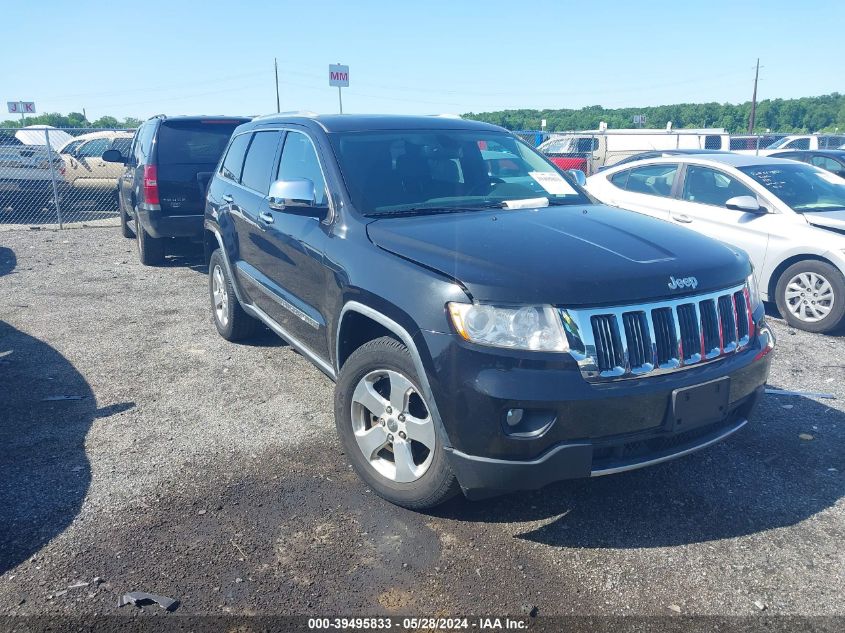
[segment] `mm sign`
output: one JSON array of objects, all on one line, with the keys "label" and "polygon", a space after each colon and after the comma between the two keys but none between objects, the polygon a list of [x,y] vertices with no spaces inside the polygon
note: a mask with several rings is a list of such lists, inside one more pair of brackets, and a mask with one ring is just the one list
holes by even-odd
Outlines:
[{"label": "mm sign", "polygon": [[345,87],[349,87],[349,66],[345,65],[329,65],[329,86]]},{"label": "mm sign", "polygon": [[9,113],[18,114],[32,114],[36,113],[35,104],[34,102],[25,102],[22,101],[18,102],[7,102],[8,110]]}]

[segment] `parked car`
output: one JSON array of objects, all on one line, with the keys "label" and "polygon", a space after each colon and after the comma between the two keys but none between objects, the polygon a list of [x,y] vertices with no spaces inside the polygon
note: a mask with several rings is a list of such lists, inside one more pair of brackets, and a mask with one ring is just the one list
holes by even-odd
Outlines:
[{"label": "parked car", "polygon": [[845,179],[812,166],[778,158],[726,154],[659,158],[610,169],[587,179],[587,189],[602,202],[677,223],[745,250],[751,257],[764,300],[775,301],[782,315],[794,327],[815,332],[829,332],[842,325],[845,309]]},{"label": "parked car", "polygon": [[603,167],[611,166],[635,154],[652,150],[685,149],[698,149],[729,150],[729,136],[723,128],[683,129],[676,130],[635,128],[633,129],[603,129],[554,135],[537,149],[551,158],[552,162],[563,169],[577,169],[589,174],[595,173]]},{"label": "parked car", "polygon": [[[664,222],[598,205],[566,174],[504,129],[475,121],[431,117],[271,115],[238,127],[209,186],[205,219],[211,310],[218,333],[228,341],[246,338],[263,322],[335,382],[335,421],[343,449],[358,474],[372,490],[394,503],[413,508],[430,508],[462,489],[471,498],[508,490],[539,488],[555,480],[611,474],[681,456],[725,438],[746,424],[766,382],[773,343],[746,257],[741,251]],[[506,162],[507,174],[491,175],[491,153]]]},{"label": "parked car", "polygon": [[[669,149],[665,150],[650,151],[638,153],[623,159],[614,164],[616,166],[647,159],[670,156],[692,155],[697,154],[714,154],[725,153],[721,150],[699,149]],[[598,171],[604,171],[608,167],[603,167]]]},{"label": "parked car", "polygon": [[103,161],[126,165],[118,182],[118,199],[122,234],[126,237],[136,236],[140,261],[146,265],[158,265],[164,261],[166,242],[174,237],[201,238],[206,188],[211,175],[234,129],[250,119],[245,117],[199,116],[170,117],[159,115],[144,122],[136,131],[127,155],[113,147],[102,154]]},{"label": "parked car", "polygon": [[83,134],[67,142],[58,152],[63,161],[62,180],[63,200],[72,204],[80,201],[93,199],[98,202],[102,202],[109,192],[113,192],[113,201],[117,204],[117,182],[124,169],[120,164],[103,160],[103,154],[110,149],[116,150],[123,155],[128,155],[133,136],[133,132],[115,131],[102,131]]},{"label": "parked car", "polygon": [[767,156],[779,151],[788,150],[804,150],[837,149],[845,142],[845,135],[825,134],[805,134],[801,135],[788,135],[781,138],[763,149],[755,149],[751,148],[743,150],[736,150],[738,153],[763,156]]},{"label": "parked car", "polygon": [[793,151],[777,152],[770,154],[771,157],[789,159],[807,163],[836,174],[845,177],[845,150],[837,150]]},{"label": "parked car", "polygon": [[[53,175],[57,179],[62,178],[64,166],[57,151],[59,144],[63,143],[65,137],[70,138],[65,132],[44,126],[32,126],[17,130],[14,134],[3,134],[0,138],[0,211],[12,206],[17,211],[27,210],[36,211],[55,204],[55,194],[57,190],[53,186]],[[50,150],[46,143],[45,128],[49,130]]]},{"label": "parked car", "polygon": [[764,149],[779,140],[787,136],[786,134],[770,133],[755,135],[730,135],[728,148],[730,151],[745,150],[751,150]]}]

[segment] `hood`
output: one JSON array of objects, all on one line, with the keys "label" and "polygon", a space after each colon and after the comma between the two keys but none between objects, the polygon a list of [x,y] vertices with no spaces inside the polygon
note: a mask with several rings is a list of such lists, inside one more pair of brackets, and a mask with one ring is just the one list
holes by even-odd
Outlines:
[{"label": "hood", "polygon": [[804,213],[803,216],[809,224],[820,228],[829,229],[835,232],[845,234],[845,211],[838,211]]},{"label": "hood", "polygon": [[[536,209],[480,211],[428,216],[377,219],[366,226],[370,239],[383,249],[460,281],[475,300],[506,303],[546,303],[568,306],[627,304],[717,290],[743,282],[751,270],[745,253],[687,229],[637,213],[598,205],[577,205]],[[695,288],[670,289],[671,278],[682,280],[695,277]]]}]

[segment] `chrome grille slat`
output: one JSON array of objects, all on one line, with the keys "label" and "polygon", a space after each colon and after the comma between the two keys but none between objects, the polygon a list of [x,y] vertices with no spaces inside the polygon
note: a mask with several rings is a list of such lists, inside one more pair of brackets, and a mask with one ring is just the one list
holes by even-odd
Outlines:
[{"label": "chrome grille slat", "polygon": [[570,339],[571,351],[587,380],[610,380],[665,373],[713,360],[741,349],[748,345],[753,328],[748,307],[745,285],[719,291],[648,304],[603,308],[561,310]]}]

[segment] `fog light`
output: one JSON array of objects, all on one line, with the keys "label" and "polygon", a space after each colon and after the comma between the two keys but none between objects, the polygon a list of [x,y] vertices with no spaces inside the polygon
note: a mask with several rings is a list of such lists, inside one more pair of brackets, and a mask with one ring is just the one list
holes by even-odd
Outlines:
[{"label": "fog light", "polygon": [[513,408],[506,411],[502,427],[505,434],[512,437],[529,439],[541,436],[556,422],[556,410]]},{"label": "fog light", "polygon": [[506,415],[506,421],[509,426],[513,427],[519,425],[523,418],[524,413],[524,409],[509,409]]}]

